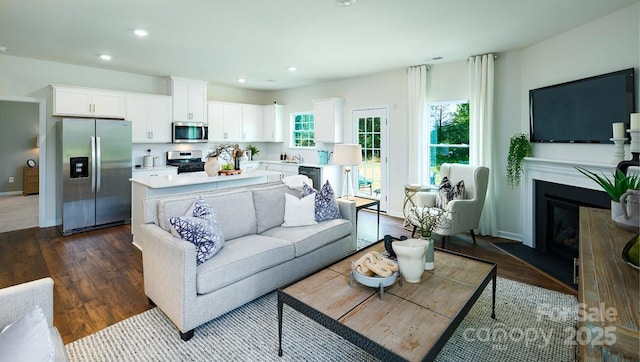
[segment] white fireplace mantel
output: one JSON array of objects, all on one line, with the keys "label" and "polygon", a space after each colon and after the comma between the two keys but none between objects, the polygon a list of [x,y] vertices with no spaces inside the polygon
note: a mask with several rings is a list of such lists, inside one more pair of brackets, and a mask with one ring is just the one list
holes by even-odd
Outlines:
[{"label": "white fireplace mantel", "polygon": [[[578,166],[598,174],[602,174],[610,178],[612,174],[616,169],[616,165],[610,164],[583,162],[585,161],[567,161],[526,157],[523,166],[524,173],[522,177],[523,222],[522,237],[523,244],[533,248],[535,245],[534,230],[535,226],[534,213],[535,194],[534,186],[535,180],[545,181],[560,184],[596,190],[603,191],[601,187],[595,182],[578,171],[575,167]],[[637,167],[632,167],[629,171],[638,172]]]}]

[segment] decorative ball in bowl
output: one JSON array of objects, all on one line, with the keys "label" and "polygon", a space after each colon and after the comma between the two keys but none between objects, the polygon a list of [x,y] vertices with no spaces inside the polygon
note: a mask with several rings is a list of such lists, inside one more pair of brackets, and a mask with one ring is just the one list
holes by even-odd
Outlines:
[{"label": "decorative ball in bowl", "polygon": [[352,261],[352,269],[351,274],[355,280],[364,285],[372,287],[388,286],[394,283],[398,275],[398,265],[392,260],[382,257],[380,253],[373,251],[362,255],[357,261]]},{"label": "decorative ball in bowl", "polygon": [[398,272],[393,272],[391,276],[387,277],[383,277],[375,275],[373,276],[366,276],[358,272],[354,269],[352,269],[352,274],[355,280],[361,284],[366,286],[378,288],[381,284],[384,288],[385,287],[392,285],[396,280],[398,276]]}]

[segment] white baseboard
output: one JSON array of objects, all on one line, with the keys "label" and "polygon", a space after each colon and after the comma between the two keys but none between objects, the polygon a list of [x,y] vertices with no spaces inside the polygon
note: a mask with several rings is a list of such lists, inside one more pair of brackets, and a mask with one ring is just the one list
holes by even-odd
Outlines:
[{"label": "white baseboard", "polygon": [[21,190],[19,191],[1,192],[0,193],[0,197],[5,196],[9,196],[22,195],[23,193],[23,191]]}]

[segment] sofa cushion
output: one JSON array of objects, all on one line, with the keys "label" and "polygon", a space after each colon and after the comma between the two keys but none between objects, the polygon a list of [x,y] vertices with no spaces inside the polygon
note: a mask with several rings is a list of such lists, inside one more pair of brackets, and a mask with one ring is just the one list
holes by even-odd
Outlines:
[{"label": "sofa cushion", "polygon": [[40,306],[36,306],[19,319],[3,329],[0,335],[0,361],[52,361],[55,355],[55,351],[49,325]]},{"label": "sofa cushion", "polygon": [[250,235],[227,241],[224,248],[213,258],[198,266],[196,278],[197,294],[206,294],[243,279],[254,274],[285,262],[294,258],[295,250],[292,243],[285,240],[259,235]]},{"label": "sofa cushion", "polygon": [[252,193],[251,190],[233,191],[228,193],[209,196],[204,196],[203,199],[211,205],[216,212],[225,240],[231,240],[243,236],[257,233],[257,222]]},{"label": "sofa cushion", "polygon": [[295,248],[295,256],[298,257],[331,243],[351,233],[353,225],[350,221],[343,219],[334,219],[320,222],[314,225],[296,228],[278,227],[265,231],[261,235],[292,241]]},{"label": "sofa cushion", "polygon": [[284,221],[285,199],[285,194],[288,194],[296,196],[300,196],[300,190],[292,189],[281,184],[279,185],[254,189],[253,194],[254,204],[256,212],[257,224],[257,233],[259,234],[267,230],[281,225]]}]

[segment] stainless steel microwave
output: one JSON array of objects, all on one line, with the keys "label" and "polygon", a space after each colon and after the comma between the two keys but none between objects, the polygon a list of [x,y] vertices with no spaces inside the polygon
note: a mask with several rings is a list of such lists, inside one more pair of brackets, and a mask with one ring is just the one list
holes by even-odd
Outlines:
[{"label": "stainless steel microwave", "polygon": [[208,142],[208,127],[206,123],[194,122],[172,122],[172,143],[204,143]]}]

